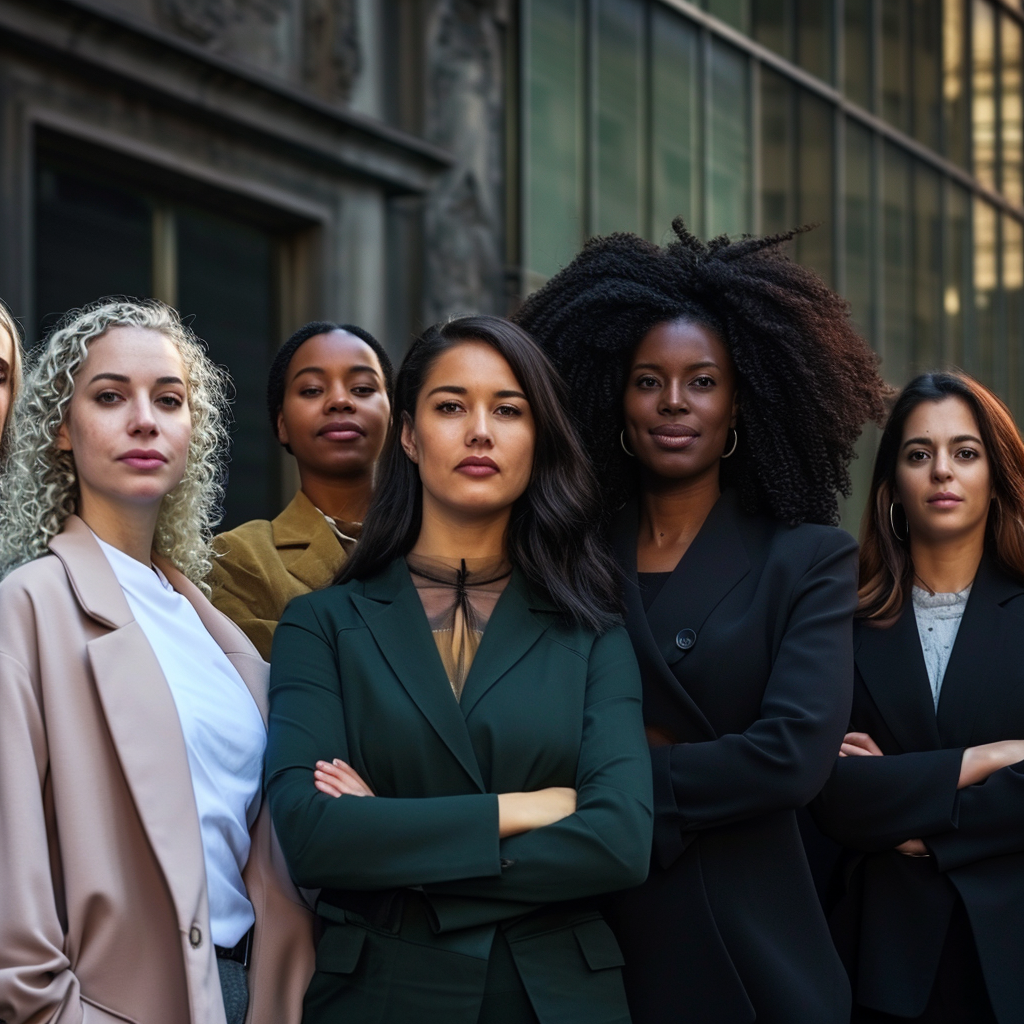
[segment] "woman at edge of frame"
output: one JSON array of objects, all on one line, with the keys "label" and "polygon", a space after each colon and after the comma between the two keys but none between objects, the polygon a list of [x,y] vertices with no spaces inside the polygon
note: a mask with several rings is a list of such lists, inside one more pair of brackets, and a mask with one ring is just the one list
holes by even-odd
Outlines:
[{"label": "woman at edge of frame", "polygon": [[618,945],[591,897],[640,882],[647,872],[651,825],[650,780],[635,659],[621,622],[613,564],[594,529],[597,484],[565,412],[556,376],[545,356],[521,329],[496,317],[473,316],[435,326],[413,345],[398,374],[393,424],[380,462],[378,487],[361,539],[337,586],[292,601],[274,636],[267,777],[270,803],[297,884],[321,889],[317,910],[325,927],[305,1005],[304,1024],[371,1018],[381,1024],[628,1024]]},{"label": "woman at edge of frame", "polygon": [[289,600],[332,583],[360,535],[362,521],[372,498],[375,469],[389,421],[393,371],[388,354],[374,337],[357,326],[316,320],[298,329],[280,348],[268,373],[267,408],[273,436],[295,458],[301,486],[284,510],[271,521],[254,519],[215,537],[213,566],[210,577],[213,603],[241,627],[265,660],[269,660],[274,629]]},{"label": "woman at edge of frame", "polygon": [[14,406],[22,383],[22,355],[21,336],[16,322],[5,305],[0,301],[0,457],[5,450],[4,442]]},{"label": "woman at edge of frame", "polygon": [[677,218],[674,241],[664,249],[627,233],[593,239],[570,265],[527,300],[515,319],[535,336],[563,374],[605,490],[611,533],[625,581],[626,621],[640,665],[655,798],[654,858],[646,884],[609,900],[611,919],[626,958],[626,983],[634,1024],[847,1023],[850,1003],[848,980],[830,940],[799,833],[797,815],[827,779],[848,721],[853,676],[852,619],[856,604],[856,543],[837,528],[837,493],[849,490],[848,463],[864,420],[883,417],[883,390],[874,355],[850,325],[846,304],[810,272],[788,260],[778,248],[788,237],[699,240]]},{"label": "woman at edge of frame", "polygon": [[854,985],[854,1024],[1024,1023],[1024,769],[1024,661],[1024,447],[1010,411],[991,391],[962,372],[920,375],[900,393],[881,438],[864,522],[860,569],[860,605],[854,632],[856,671],[852,719],[833,773],[813,809],[823,830],[846,847],[845,864],[830,924]]},{"label": "woman at edge of frame", "polygon": [[313,969],[312,917],[289,880],[261,794],[261,766],[266,741],[267,667],[242,633],[205,596],[210,527],[221,497],[221,460],[226,444],[224,379],[173,310],[157,302],[114,298],[71,311],[51,334],[22,391],[2,483],[0,629],[0,1017],[9,1024],[114,1024],[125,1019],[155,1024],[299,1024],[302,994]]}]

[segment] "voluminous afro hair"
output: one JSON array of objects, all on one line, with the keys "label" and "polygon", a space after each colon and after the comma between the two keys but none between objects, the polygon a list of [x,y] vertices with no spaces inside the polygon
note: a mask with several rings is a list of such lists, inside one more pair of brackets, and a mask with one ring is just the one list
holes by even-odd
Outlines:
[{"label": "voluminous afro hair", "polygon": [[877,357],[851,325],[847,303],[812,272],[790,260],[779,247],[799,232],[763,238],[717,238],[704,244],[677,217],[672,226],[678,238],[664,249],[627,232],[591,239],[573,261],[526,301],[514,318],[547,352],[564,378],[581,432],[609,497],[609,512],[620,506],[638,487],[636,464],[620,447],[625,383],[631,357],[648,331],[658,324],[683,318],[715,330],[725,342],[737,374],[738,444],[734,456],[722,462],[722,483],[738,488],[744,508],[790,523],[838,523],[837,493],[850,494],[849,462],[865,421],[883,421],[888,389],[877,373]]}]

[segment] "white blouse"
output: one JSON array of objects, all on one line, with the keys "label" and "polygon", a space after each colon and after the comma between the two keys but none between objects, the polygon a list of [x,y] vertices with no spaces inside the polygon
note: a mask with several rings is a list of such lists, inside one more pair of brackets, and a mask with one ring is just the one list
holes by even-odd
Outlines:
[{"label": "white blouse", "polygon": [[233,948],[254,923],[254,914],[241,877],[250,851],[249,829],[259,809],[266,732],[260,712],[240,675],[206,629],[191,603],[174,589],[158,568],[144,564],[96,537],[121,586],[132,613],[150,643],[173,695],[185,742],[202,837],[209,899],[211,933],[214,944]]}]

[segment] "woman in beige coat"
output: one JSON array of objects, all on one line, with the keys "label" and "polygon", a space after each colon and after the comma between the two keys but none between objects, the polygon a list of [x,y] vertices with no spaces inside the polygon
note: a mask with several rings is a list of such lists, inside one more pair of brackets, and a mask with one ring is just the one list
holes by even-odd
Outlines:
[{"label": "woman in beige coat", "polygon": [[244,635],[209,603],[202,589],[209,566],[210,522],[219,497],[223,381],[174,312],[158,303],[119,301],[96,304],[68,319],[53,333],[19,400],[2,492],[0,614],[0,1019],[9,1024],[110,1024],[129,1020],[138,1024],[297,1024],[312,965],[311,917],[287,877],[260,791],[268,669]]}]

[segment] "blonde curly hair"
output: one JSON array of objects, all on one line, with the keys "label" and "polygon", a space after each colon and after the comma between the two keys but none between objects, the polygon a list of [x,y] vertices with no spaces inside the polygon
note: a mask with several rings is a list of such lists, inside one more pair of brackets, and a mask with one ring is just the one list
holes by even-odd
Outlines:
[{"label": "blonde curly hair", "polygon": [[[0,328],[9,334],[12,344],[12,364],[10,368],[11,378],[11,404],[8,410],[7,423],[11,417],[11,411],[20,391],[22,384],[22,353],[21,334],[17,323],[5,304],[0,300]],[[0,425],[0,430],[6,429],[6,422]]]},{"label": "blonde curly hair", "polygon": [[67,517],[77,510],[79,495],[73,453],[58,449],[56,442],[75,390],[75,376],[85,361],[90,343],[114,327],[130,326],[159,331],[176,346],[184,365],[192,428],[184,478],[163,500],[155,532],[154,550],[170,560],[180,571],[209,594],[205,578],[212,567],[210,541],[220,513],[223,496],[223,468],[228,445],[226,424],[229,377],[208,358],[203,346],[172,308],[155,300],[105,298],[68,313],[49,336],[42,351],[26,375],[10,425],[9,453],[0,484],[0,576],[47,552],[49,541],[60,532]]}]

